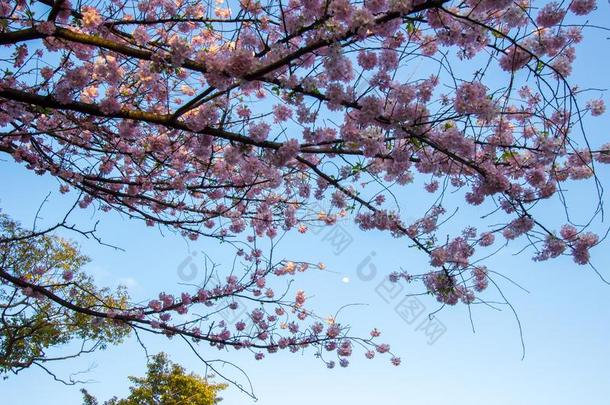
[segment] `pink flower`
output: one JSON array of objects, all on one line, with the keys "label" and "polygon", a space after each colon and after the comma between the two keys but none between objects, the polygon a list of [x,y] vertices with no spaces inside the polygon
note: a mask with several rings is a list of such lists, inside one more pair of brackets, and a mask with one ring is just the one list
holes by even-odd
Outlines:
[{"label": "pink flower", "polygon": [[474,114],[484,119],[491,119],[494,113],[494,105],[491,99],[487,97],[487,89],[481,82],[474,82],[472,83],[463,83],[457,88],[454,103],[455,110],[460,114]]},{"label": "pink flower", "polygon": [[331,324],[327,329],[326,335],[330,338],[333,339],[339,336],[339,335],[341,331],[340,326],[337,324]]},{"label": "pink flower", "polygon": [[23,44],[16,47],[15,56],[15,60],[13,66],[16,67],[21,67],[25,62],[25,60],[28,55],[28,49],[26,45]]},{"label": "pink flower", "polygon": [[281,146],[277,151],[274,157],[277,166],[286,166],[292,159],[296,157],[300,149],[298,140],[294,139],[290,139]]},{"label": "pink flower", "polygon": [[137,44],[138,44],[142,45],[147,43],[150,39],[150,38],[146,30],[145,26],[139,26],[133,31],[132,35]]},{"label": "pink flower", "polygon": [[479,245],[484,247],[492,245],[494,243],[495,237],[493,233],[487,232],[480,235]]},{"label": "pink flower", "polygon": [[574,226],[569,224],[564,224],[561,229],[560,234],[562,238],[568,241],[575,239],[578,235],[578,231]]},{"label": "pink flower", "polygon": [[329,80],[334,81],[341,81],[348,82],[353,79],[353,71],[351,61],[342,53],[337,49],[332,49],[329,56],[324,62],[324,66],[326,70]]},{"label": "pink flower", "polygon": [[587,233],[581,234],[578,238],[572,249],[573,260],[577,263],[583,265],[588,264],[590,256],[589,249],[595,245],[596,245],[599,240],[598,236],[592,233],[588,232]]},{"label": "pink flower", "polygon": [[110,115],[119,112],[121,109],[121,104],[118,99],[118,92],[115,88],[111,88],[106,91],[106,97],[101,101],[100,106],[100,110],[105,114]]},{"label": "pink flower", "polygon": [[477,266],[472,270],[472,274],[474,278],[474,289],[480,292],[487,288],[488,284],[488,271],[486,267],[481,267]]},{"label": "pink flower", "polygon": [[434,180],[429,183],[425,184],[424,189],[425,187],[425,190],[431,193],[433,193],[438,190],[439,185],[438,181]]},{"label": "pink flower", "polygon": [[435,249],[431,252],[430,257],[431,257],[430,264],[435,267],[439,267],[441,266],[446,262],[447,258],[447,253],[445,249],[441,247]]},{"label": "pink flower", "polygon": [[153,311],[157,312],[161,310],[162,309],[162,305],[160,301],[156,300],[151,300],[148,305]]},{"label": "pink flower", "polygon": [[596,0],[573,0],[569,7],[570,11],[577,15],[585,15],[590,13],[596,6]]},{"label": "pink flower", "polygon": [[269,134],[271,127],[267,123],[261,122],[262,123],[257,123],[249,125],[249,136],[256,141],[260,142],[266,140]]},{"label": "pink flower", "polygon": [[527,64],[532,57],[530,54],[520,47],[515,46],[517,45],[512,45],[507,49],[505,54],[501,57],[499,63],[501,68],[506,71],[515,71],[521,68]]},{"label": "pink flower", "polygon": [[89,6],[82,6],[82,16],[83,26],[88,29],[94,29],[101,25],[103,21],[102,18],[96,8]]},{"label": "pink flower", "polygon": [[245,75],[249,71],[254,67],[255,60],[252,51],[247,49],[241,48],[233,51],[228,65],[226,69],[231,75],[237,77]]},{"label": "pink flower", "polygon": [[542,250],[537,253],[532,260],[541,261],[557,257],[562,254],[565,250],[567,246],[565,242],[558,238],[554,236],[548,235],[545,240]]},{"label": "pink flower", "polygon": [[188,305],[192,303],[192,299],[190,295],[191,294],[186,293],[182,293],[181,296],[181,301],[183,305]]},{"label": "pink flower", "polygon": [[610,143],[606,143],[608,144],[605,144],[600,147],[600,151],[596,154],[596,160],[601,163],[603,163],[610,164]]},{"label": "pink flower", "polygon": [[361,50],[358,54],[357,60],[359,65],[365,70],[370,70],[374,69],[377,63],[377,57],[376,53],[367,51]]},{"label": "pink flower", "polygon": [[300,290],[296,292],[295,302],[296,306],[300,307],[304,304],[306,299],[305,292],[301,290]]},{"label": "pink flower", "polygon": [[381,344],[376,346],[376,349],[378,353],[384,353],[389,352],[390,348],[391,347],[387,344]]},{"label": "pink flower", "polygon": [[273,106],[274,121],[275,123],[279,123],[287,120],[292,117],[292,110],[288,107],[286,105],[278,104]]},{"label": "pink flower", "polygon": [[592,116],[598,116],[602,115],[605,111],[606,109],[604,101],[601,99],[594,99],[596,100],[591,100],[587,102],[587,108],[589,108]]},{"label": "pink flower", "polygon": [[520,236],[528,232],[532,229],[534,225],[534,221],[531,217],[527,216],[523,216],[511,221],[503,231],[503,235],[506,239],[510,240],[515,239]]},{"label": "pink flower", "polygon": [[5,1],[0,1],[0,17],[4,18],[9,17],[10,14],[13,10],[14,6],[9,3],[11,2]]},{"label": "pink flower", "polygon": [[540,11],[536,19],[536,23],[541,27],[550,27],[558,24],[562,21],[564,17],[566,12],[560,6],[557,2],[552,2],[545,5]]},{"label": "pink flower", "polygon": [[385,0],[368,0],[364,2],[365,7],[373,13],[377,13],[382,12],[387,10],[388,6],[387,1]]}]

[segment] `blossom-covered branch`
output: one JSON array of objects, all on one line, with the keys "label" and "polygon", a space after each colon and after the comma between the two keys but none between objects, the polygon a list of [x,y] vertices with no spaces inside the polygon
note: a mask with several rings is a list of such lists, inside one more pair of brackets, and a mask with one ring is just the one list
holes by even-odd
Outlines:
[{"label": "blossom-covered branch", "polygon": [[[585,265],[600,237],[566,217],[540,218],[535,208],[558,198],[563,204],[562,184],[588,180],[597,185],[596,165],[610,163],[610,143],[590,145],[582,126],[584,117],[604,114],[606,105],[598,95],[586,102],[570,77],[578,43],[583,42],[584,16],[596,10],[596,0],[553,2],[498,0],[318,0],[218,1],[170,0],[79,2],[45,0],[29,2],[0,1],[0,44],[12,54],[1,59],[3,71],[0,82],[0,150],[37,173],[59,178],[62,193],[79,190],[81,209],[93,204],[105,211],[115,210],[148,223],[174,228],[193,241],[201,236],[252,243],[257,238],[275,238],[281,230],[306,232],[313,223],[331,225],[351,211],[361,230],[379,230],[406,240],[429,258],[430,267],[414,273],[390,273],[391,279],[422,280],[426,290],[444,304],[473,303],[488,285],[490,271],[476,257],[486,257],[499,241],[525,240],[532,248],[535,262],[569,254],[577,264]],[[302,296],[286,301],[264,291],[264,279],[300,269],[305,264],[287,260],[261,265],[262,252],[252,246],[242,251],[247,278],[228,278],[217,286],[177,298],[164,293],[147,306],[91,315],[170,335],[177,333],[225,347],[273,350],[314,345],[350,352],[336,325],[317,323],[302,330],[284,316],[291,312],[301,321],[312,315],[300,308]],[[192,324],[170,325],[171,312],[185,313],[191,305],[221,302],[241,294],[274,305],[279,313],[251,312],[252,329],[218,323],[205,332]],[[442,236],[439,227],[446,210],[441,203],[447,190],[463,197],[465,204],[492,208],[482,220],[483,231],[468,224],[459,234]],[[415,189],[438,196],[438,203],[409,224],[401,213],[409,204],[400,192]],[[315,212],[318,200],[329,203],[325,212]],[[275,336],[284,324],[290,337]],[[59,304],[61,298],[38,292]],[[17,284],[21,288],[43,288]]]}]

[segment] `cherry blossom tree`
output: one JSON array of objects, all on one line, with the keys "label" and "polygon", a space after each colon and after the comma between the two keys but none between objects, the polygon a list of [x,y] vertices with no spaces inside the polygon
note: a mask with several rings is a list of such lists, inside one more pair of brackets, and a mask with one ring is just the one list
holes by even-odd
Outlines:
[{"label": "cherry blossom tree", "polygon": [[[596,0],[549,2],[521,0],[270,0],[266,1],[124,0],[85,1],[65,0],[1,1],[0,151],[36,173],[58,179],[61,193],[80,192],[79,208],[93,206],[180,232],[189,239],[205,238],[234,243],[242,264],[220,283],[177,295],[161,294],[147,304],[116,311],[89,311],[90,316],[109,318],[134,328],[225,348],[248,349],[260,360],[267,353],[313,347],[330,368],[336,363],[321,353],[334,352],[345,367],[353,347],[363,345],[366,357],[389,351],[389,346],[372,341],[380,332],[361,338],[348,336],[348,328],[333,320],[325,324],[304,308],[306,292],[276,292],[265,284],[272,278],[291,275],[317,266],[288,258],[274,261],[256,245],[256,240],[277,238],[279,232],[304,232],[318,224],[330,225],[350,214],[361,229],[382,231],[429,257],[429,267],[413,274],[397,270],[387,276],[418,283],[442,305],[473,304],[493,280],[483,259],[515,239],[526,241],[535,262],[569,255],[577,265],[591,265],[589,250],[602,240],[589,227],[602,216],[601,186],[595,167],[610,162],[610,143],[588,142],[584,119],[605,113],[602,95],[582,92],[569,77],[590,13],[597,9]],[[598,191],[598,201],[586,226],[573,221],[567,209],[549,220],[538,213],[557,199],[565,206],[564,184],[589,181]],[[442,233],[441,224],[449,218],[443,205],[447,193],[488,211],[478,228],[469,225],[457,234]],[[267,305],[249,313],[251,326],[211,321],[219,306],[235,309],[237,295]],[[405,190],[439,197],[419,219],[407,221],[402,212],[410,203],[400,195]],[[45,286],[8,276],[1,279],[57,302]],[[209,314],[189,323],[173,321],[196,305],[209,307]],[[317,212],[320,201],[328,208]]]}]

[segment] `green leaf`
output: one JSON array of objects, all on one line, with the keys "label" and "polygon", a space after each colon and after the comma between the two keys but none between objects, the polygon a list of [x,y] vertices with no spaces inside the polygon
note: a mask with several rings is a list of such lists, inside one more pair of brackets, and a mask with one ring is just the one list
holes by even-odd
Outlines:
[{"label": "green leaf", "polygon": [[408,21],[407,24],[407,31],[409,34],[413,34],[415,31],[415,25],[412,21]]}]

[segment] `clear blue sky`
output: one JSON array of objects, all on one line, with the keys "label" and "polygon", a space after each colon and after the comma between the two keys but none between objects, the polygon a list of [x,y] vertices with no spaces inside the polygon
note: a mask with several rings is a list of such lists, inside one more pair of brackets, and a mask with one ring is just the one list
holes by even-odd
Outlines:
[{"label": "clear blue sky", "polygon": [[[350,224],[342,224],[343,230],[354,240],[338,255],[323,234],[307,236],[290,235],[279,245],[281,255],[326,262],[329,271],[306,274],[297,279],[297,285],[315,295],[311,301],[321,314],[331,314],[346,302],[367,304],[344,309],[341,315],[359,331],[364,332],[375,326],[382,330],[384,339],[403,360],[401,367],[392,367],[386,357],[369,361],[360,356],[354,357],[349,368],[329,370],[309,352],[293,355],[283,352],[256,363],[248,352],[227,353],[202,345],[199,352],[205,357],[232,360],[249,373],[261,405],[349,404],[354,405],[379,404],[610,404],[610,288],[587,268],[577,266],[568,258],[546,263],[532,263],[528,253],[514,256],[524,242],[512,244],[488,262],[490,268],[508,276],[525,287],[529,294],[507,282],[500,282],[504,293],[513,305],[522,323],[526,354],[523,360],[519,331],[513,313],[505,307],[498,311],[480,306],[473,307],[474,334],[465,305],[445,309],[437,316],[447,331],[429,346],[427,336],[416,327],[425,315],[409,325],[393,309],[403,295],[387,304],[375,291],[383,276],[399,267],[417,272],[427,267],[424,258],[406,246],[406,242],[377,232],[363,233]],[[76,216],[85,224],[101,218],[100,234],[106,242],[122,247],[126,251],[116,251],[79,238],[84,252],[93,259],[88,268],[102,285],[127,284],[135,299],[144,299],[161,291],[180,292],[178,268],[191,252],[204,250],[221,264],[231,265],[230,251],[221,250],[213,240],[189,244],[178,236],[154,230],[116,215],[81,211]],[[56,180],[47,176],[39,177],[10,162],[2,161],[0,165],[0,206],[7,213],[29,225],[41,201],[50,190],[54,194],[42,213],[48,223],[62,213],[69,198],[58,197]],[[127,375],[141,375],[145,367],[145,354],[133,339],[124,344],[54,368],[61,376],[96,365],[86,377],[97,381],[85,387],[101,399],[124,395],[128,388]],[[0,383],[0,402],[4,404],[80,404],[79,387],[64,387],[39,370],[27,370]],[[572,79],[582,87],[609,88],[610,84],[607,34],[597,31],[581,48]],[[203,366],[180,341],[148,337],[145,341],[151,353],[163,351],[192,371],[203,373]],[[571,208],[577,217],[590,211],[590,188],[570,186]],[[587,122],[586,127],[594,144],[600,139],[609,140],[610,115]],[[594,250],[592,256],[601,273],[610,279],[610,245],[606,244]],[[358,278],[357,269],[368,255],[379,273],[369,282]],[[224,392],[225,404],[248,404],[253,402],[233,388]],[[428,201],[399,192],[403,207],[421,208]],[[457,229],[481,212],[465,209],[453,226]],[[604,23],[604,16],[610,16],[610,7],[602,1],[594,22]],[[422,297],[421,302],[429,312],[438,308],[432,298]],[[562,207],[550,204],[541,215],[551,217]],[[605,168],[600,172],[603,184],[610,185],[610,170]],[[461,204],[461,198],[446,202],[448,209]],[[489,299],[498,297],[490,292]]]}]

